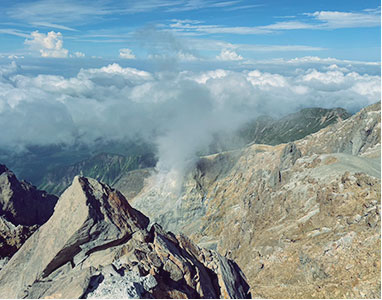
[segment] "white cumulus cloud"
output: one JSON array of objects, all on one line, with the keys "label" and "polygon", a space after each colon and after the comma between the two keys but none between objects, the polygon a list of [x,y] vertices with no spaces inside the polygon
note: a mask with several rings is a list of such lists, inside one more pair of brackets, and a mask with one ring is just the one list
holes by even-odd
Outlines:
[{"label": "white cumulus cloud", "polygon": [[85,57],[85,54],[81,52],[78,51],[74,53],[74,56],[78,58],[83,57]]},{"label": "white cumulus cloud", "polygon": [[243,60],[243,57],[235,52],[235,51],[227,49],[222,49],[220,54],[217,57],[218,60],[227,61],[236,61]]},{"label": "white cumulus cloud", "polygon": [[31,50],[39,51],[40,55],[44,57],[65,58],[68,57],[68,50],[63,47],[63,37],[61,33],[52,31],[46,34],[37,32],[39,31],[35,31],[30,34],[30,39],[26,39],[24,43],[29,46]]},{"label": "white cumulus cloud", "polygon": [[127,48],[124,48],[119,50],[119,55],[121,58],[128,59],[135,59],[136,57],[133,53],[131,49]]}]

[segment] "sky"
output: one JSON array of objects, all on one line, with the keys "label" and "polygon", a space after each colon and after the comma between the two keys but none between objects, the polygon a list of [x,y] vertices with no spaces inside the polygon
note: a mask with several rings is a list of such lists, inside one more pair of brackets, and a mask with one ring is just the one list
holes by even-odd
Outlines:
[{"label": "sky", "polygon": [[89,145],[100,140],[110,141],[142,138],[157,145],[160,166],[168,170],[176,166],[182,170],[185,161],[194,161],[198,152],[209,144],[217,132],[231,133],[261,114],[279,117],[306,107],[344,108],[353,114],[368,105],[380,101],[381,90],[380,37],[380,2],[368,0],[288,0],[221,0],[141,0],[137,1],[111,0],[42,0],[34,1],[0,0],[0,129],[0,150],[27,151],[29,145],[75,144],[84,143]]},{"label": "sky", "polygon": [[251,0],[117,0],[41,0],[35,1],[1,0],[0,5],[0,55],[11,58],[32,56],[66,58],[97,58],[134,60],[139,59],[155,58],[169,54],[176,55],[183,61],[199,60],[242,61],[280,58],[289,59],[306,56],[331,57],[342,59],[364,61],[380,61],[380,2],[375,0],[322,0],[318,1],[306,0]]}]

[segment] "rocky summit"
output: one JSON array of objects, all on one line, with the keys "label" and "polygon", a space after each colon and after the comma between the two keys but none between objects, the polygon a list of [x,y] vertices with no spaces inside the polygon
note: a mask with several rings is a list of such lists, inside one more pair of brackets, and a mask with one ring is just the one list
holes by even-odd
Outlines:
[{"label": "rocky summit", "polygon": [[33,186],[27,182],[18,180],[16,176],[4,165],[0,165],[0,260],[6,260],[14,254],[31,234],[41,225],[46,222],[53,213],[54,207],[58,199],[55,195],[50,195],[43,191],[38,190]]},{"label": "rocky summit", "polygon": [[381,219],[380,215],[381,209],[381,105],[377,102],[345,120],[340,119],[331,125],[292,143],[275,145],[252,144],[242,149],[202,157],[193,169],[174,185],[179,187],[172,193],[162,186],[164,182],[168,188],[174,184],[171,174],[154,174],[145,180],[145,185],[132,201],[134,206],[169,230],[186,233],[201,246],[216,250],[235,260],[247,276],[253,297],[260,298],[381,298]]},{"label": "rocky summit", "polygon": [[0,272],[0,298],[246,298],[250,297],[249,288],[244,275],[236,263],[214,251],[200,248],[184,235],[175,235],[162,229],[159,225],[154,224],[148,229],[149,219],[131,206],[121,193],[93,179],[76,176],[71,185],[59,198],[53,214],[22,246]]}]

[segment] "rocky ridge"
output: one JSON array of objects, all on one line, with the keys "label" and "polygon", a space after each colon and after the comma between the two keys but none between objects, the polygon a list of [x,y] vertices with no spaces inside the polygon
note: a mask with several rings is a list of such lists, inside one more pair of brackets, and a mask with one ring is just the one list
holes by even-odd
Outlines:
[{"label": "rocky ridge", "polygon": [[289,114],[280,118],[276,118],[266,115],[262,115],[245,124],[237,130],[231,133],[226,133],[222,132],[215,135],[213,141],[209,146],[209,150],[202,152],[206,155],[240,148],[250,144],[260,144],[275,145],[295,141],[320,130],[330,125],[346,119],[351,116],[347,111],[341,108],[333,108],[329,109],[319,108],[305,108],[295,113]]},{"label": "rocky ridge", "polygon": [[381,261],[380,234],[380,213],[381,185],[380,174],[381,112],[380,103],[376,103],[345,120],[340,121],[292,143],[273,146],[254,144],[239,150],[220,153],[201,158],[194,169],[187,173],[181,183],[180,193],[175,194],[163,193],[164,189],[158,187],[155,175],[147,179],[145,187],[132,201],[133,205],[142,211],[152,219],[159,222],[167,229],[184,232],[189,235],[202,246],[218,250],[236,261],[246,274],[254,297],[269,298],[379,298],[381,293],[380,282]]},{"label": "rocky ridge", "polygon": [[248,124],[247,126],[240,130],[240,135],[244,137],[249,142],[257,144],[265,144],[274,145],[291,142],[303,138],[308,135],[314,133],[327,126],[349,118],[350,114],[345,110],[341,108],[328,109],[320,108],[306,108],[277,120],[270,118],[263,117]]},{"label": "rocky ridge", "polygon": [[149,219],[130,205],[121,193],[93,179],[77,176],[70,187],[64,192],[58,201],[53,216],[33,234],[16,253],[0,272],[0,298],[221,298],[248,298],[250,294],[244,275],[235,263],[213,251],[200,248],[183,235],[176,236],[163,230],[159,225],[155,224],[148,229]]},{"label": "rocky ridge", "polygon": [[24,181],[19,181],[14,174],[4,165],[0,165],[0,259],[9,258],[17,251],[28,237],[41,225],[46,222],[53,213],[54,207],[58,199],[55,195],[50,195],[43,191],[38,190],[30,184]]}]

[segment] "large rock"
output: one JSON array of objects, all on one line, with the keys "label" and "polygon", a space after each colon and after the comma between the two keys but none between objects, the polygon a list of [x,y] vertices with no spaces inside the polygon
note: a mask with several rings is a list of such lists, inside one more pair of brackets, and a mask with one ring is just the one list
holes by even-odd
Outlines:
[{"label": "large rock", "polygon": [[40,225],[46,222],[52,214],[53,210],[58,198],[54,195],[50,195],[43,191],[38,190],[30,184],[24,181],[19,181],[14,174],[14,173],[7,169],[5,165],[0,165],[0,215],[3,215],[9,221],[16,225]]},{"label": "large rock", "polygon": [[43,191],[38,190],[33,186],[26,182],[18,180],[14,174],[3,165],[0,165],[0,259],[11,257],[22,245],[29,236],[41,225],[46,222],[53,213],[54,207],[58,199],[55,195],[50,195]]},{"label": "large rock", "polygon": [[0,215],[0,259],[10,258],[23,244],[27,239],[38,227],[38,225],[28,226],[19,225],[15,226],[14,224],[10,222],[4,217]]},{"label": "large rock", "polygon": [[72,184],[61,196],[56,206],[53,216],[31,236],[0,272],[0,298],[78,298],[82,297],[121,298],[141,297],[192,298],[216,298],[220,297],[245,298],[249,296],[249,289],[243,274],[234,262],[212,251],[199,248],[184,236],[175,236],[162,230],[158,224],[146,230],[150,220],[138,211],[132,208],[122,194],[106,185],[89,178],[75,177]]}]

